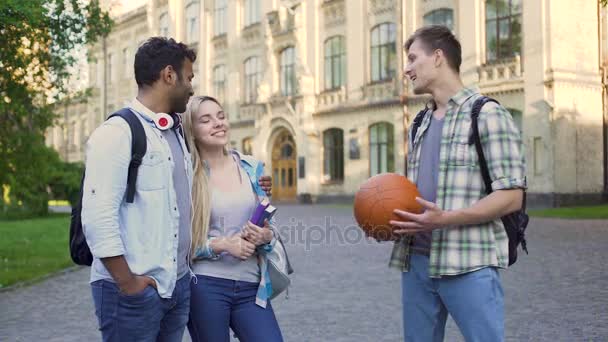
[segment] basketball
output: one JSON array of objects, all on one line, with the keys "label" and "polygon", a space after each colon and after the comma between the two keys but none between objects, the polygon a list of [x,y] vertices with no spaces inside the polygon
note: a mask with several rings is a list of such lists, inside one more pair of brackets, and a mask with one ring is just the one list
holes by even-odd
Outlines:
[{"label": "basketball", "polygon": [[421,196],[416,186],[404,176],[392,173],[384,173],[372,177],[362,184],[355,195],[354,204],[354,215],[357,222],[361,228],[370,236],[380,241],[395,240],[398,236],[393,233],[393,228],[389,223],[390,220],[397,220],[402,221],[404,220],[393,213],[394,208],[414,213],[422,213],[422,206],[414,199]]}]

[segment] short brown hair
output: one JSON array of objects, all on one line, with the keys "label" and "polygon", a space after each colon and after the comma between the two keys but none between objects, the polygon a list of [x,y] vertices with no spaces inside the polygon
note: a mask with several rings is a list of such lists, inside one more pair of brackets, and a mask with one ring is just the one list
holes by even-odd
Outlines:
[{"label": "short brown hair", "polygon": [[416,39],[422,42],[427,54],[438,49],[442,50],[451,68],[458,73],[460,72],[460,66],[462,62],[462,51],[460,43],[451,31],[447,27],[439,25],[433,25],[420,28],[413,33],[404,44],[405,49],[408,50]]}]

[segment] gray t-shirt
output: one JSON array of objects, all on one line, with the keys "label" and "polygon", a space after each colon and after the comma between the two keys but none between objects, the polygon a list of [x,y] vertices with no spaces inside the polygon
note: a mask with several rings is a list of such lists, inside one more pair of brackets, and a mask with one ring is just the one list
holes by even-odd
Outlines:
[{"label": "gray t-shirt", "polygon": [[[421,142],[421,148],[420,161],[418,173],[417,184],[418,189],[422,198],[433,203],[436,201],[441,140],[442,136],[442,131],[444,120],[443,118],[439,120],[433,117],[429,125]],[[429,255],[431,243],[432,232],[415,233],[411,251],[418,254]]]},{"label": "gray t-shirt", "polygon": [[[257,205],[257,200],[253,192],[252,186],[246,173],[241,167],[237,167],[240,173],[240,186],[236,191],[228,192],[211,188],[211,213],[208,237],[229,237],[241,232],[243,227],[251,217]],[[260,270],[256,253],[244,261],[225,252],[221,254],[221,257],[217,260],[206,259],[195,262],[193,266],[193,270],[196,274],[226,279],[258,283],[260,278]]]},{"label": "gray t-shirt", "polygon": [[191,201],[189,184],[185,168],[185,156],[180,143],[176,134],[178,132],[171,129],[162,131],[162,135],[167,141],[171,150],[174,167],[172,176],[176,195],[179,215],[178,246],[177,274],[178,280],[189,272],[188,263],[188,255],[190,247],[191,211]]}]

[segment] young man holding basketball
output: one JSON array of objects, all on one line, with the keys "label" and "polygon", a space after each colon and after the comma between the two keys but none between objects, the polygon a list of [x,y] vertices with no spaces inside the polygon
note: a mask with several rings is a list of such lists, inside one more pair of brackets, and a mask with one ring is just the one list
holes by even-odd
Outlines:
[{"label": "young man holding basketball", "polygon": [[440,26],[429,26],[417,30],[405,43],[407,62],[404,73],[413,85],[414,93],[432,95],[418,130],[409,151],[407,177],[418,186],[422,198],[416,199],[424,208],[424,213],[418,214],[395,210],[395,214],[403,220],[390,222],[402,237],[395,244],[389,265],[402,271],[403,320],[405,341],[443,341],[447,313],[452,316],[467,341],[504,341],[503,293],[497,269],[508,267],[508,238],[499,217],[521,209],[525,186],[525,163],[521,149],[520,133],[508,111],[497,103],[488,103],[482,107],[479,117],[479,131],[492,182],[492,194],[486,195],[474,144],[470,142],[472,104],[481,96],[478,92],[464,87],[459,74],[462,59],[460,44],[448,28]]}]

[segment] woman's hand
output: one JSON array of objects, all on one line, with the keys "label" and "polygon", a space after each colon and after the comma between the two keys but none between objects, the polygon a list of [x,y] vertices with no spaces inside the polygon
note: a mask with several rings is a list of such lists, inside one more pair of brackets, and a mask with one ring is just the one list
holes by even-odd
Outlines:
[{"label": "woman's hand", "polygon": [[244,239],[241,234],[236,234],[236,235],[223,239],[224,248],[223,249],[233,256],[242,260],[245,260],[252,256],[255,251],[255,245],[252,243]]},{"label": "woman's hand", "polygon": [[258,246],[272,242],[273,233],[270,228],[268,220],[265,220],[263,228],[256,225],[248,221],[244,227],[242,233],[243,238],[250,242],[256,246]]}]

